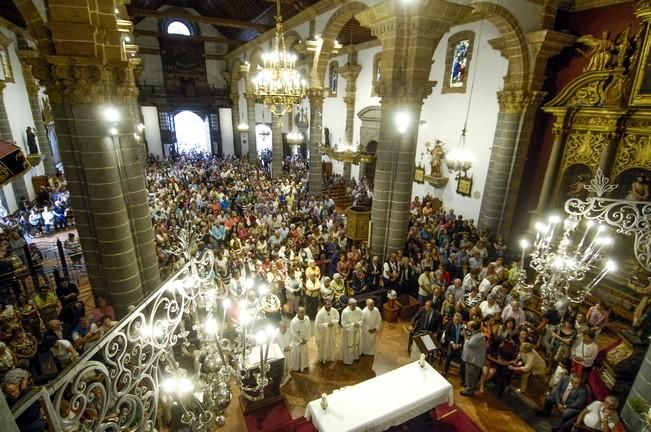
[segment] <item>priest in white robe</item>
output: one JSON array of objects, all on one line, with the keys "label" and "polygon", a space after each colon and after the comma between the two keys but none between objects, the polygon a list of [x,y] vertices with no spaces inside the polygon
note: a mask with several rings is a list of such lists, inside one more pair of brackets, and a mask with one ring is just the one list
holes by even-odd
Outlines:
[{"label": "priest in white robe", "polygon": [[376,352],[377,336],[381,326],[382,319],[379,310],[375,307],[373,299],[366,299],[366,306],[362,312],[363,317],[362,321],[361,342],[361,353],[364,355],[374,356]]},{"label": "priest in white robe", "polygon": [[315,323],[315,339],[318,356],[318,360],[322,363],[328,362],[336,360],[336,335],[339,324],[339,313],[336,309],[332,308],[331,300],[326,299],[324,305],[319,311],[316,316]]},{"label": "priest in white robe", "polygon": [[290,372],[292,369],[291,363],[292,355],[291,356],[292,348],[292,340],[290,332],[289,332],[287,323],[284,321],[279,322],[279,330],[276,335],[275,341],[279,346],[282,351],[285,358],[283,376],[280,385],[282,386],[286,384],[291,378]]},{"label": "priest in white robe", "polygon": [[353,298],[348,299],[348,305],[343,311],[341,315],[341,324],[343,328],[342,337],[342,347],[341,345],[342,359],[343,363],[349,365],[354,361],[359,359],[361,350],[361,343],[360,339],[361,335],[362,319],[363,318],[362,311],[357,306],[357,301]]},{"label": "priest in white robe", "polygon": [[310,320],[308,316],[306,316],[304,307],[299,307],[297,314],[292,320],[290,324],[290,333],[292,342],[291,361],[291,370],[300,372],[307,368],[309,363],[307,343],[310,336]]}]

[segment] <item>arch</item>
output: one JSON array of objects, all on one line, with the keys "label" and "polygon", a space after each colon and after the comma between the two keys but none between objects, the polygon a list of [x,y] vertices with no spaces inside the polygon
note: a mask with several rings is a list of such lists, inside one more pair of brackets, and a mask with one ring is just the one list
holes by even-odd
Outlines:
[{"label": "arch", "polygon": [[473,14],[487,20],[493,24],[501,34],[504,42],[504,48],[502,54],[508,61],[508,69],[507,74],[504,80],[504,90],[526,90],[529,74],[529,56],[525,34],[513,14],[505,8],[494,3],[484,2],[479,2],[471,5],[474,9]]},{"label": "arch", "polygon": [[375,140],[370,140],[365,146],[365,151],[371,153],[375,154],[377,150],[378,144],[379,143]]},{"label": "arch", "polygon": [[294,30],[290,30],[284,34],[285,44],[288,50],[291,50],[291,47],[298,43],[299,44],[303,43],[303,39],[298,32]]},{"label": "arch", "polygon": [[43,21],[35,5],[32,0],[15,0],[14,5],[18,10],[27,26],[28,31],[34,38],[37,42],[39,51],[44,54],[54,54],[54,47],[49,30]]},{"label": "arch", "polygon": [[369,8],[367,5],[358,1],[350,1],[336,11],[330,18],[325,26],[321,36],[322,38],[322,44],[320,49],[315,56],[310,79],[310,86],[313,88],[322,88],[327,68],[331,55],[335,40],[347,22],[357,14]]},{"label": "arch", "polygon": [[187,24],[183,21],[178,19],[170,20],[164,24],[165,30],[164,28],[165,33],[171,35],[175,35],[192,36],[194,32],[190,25]]}]

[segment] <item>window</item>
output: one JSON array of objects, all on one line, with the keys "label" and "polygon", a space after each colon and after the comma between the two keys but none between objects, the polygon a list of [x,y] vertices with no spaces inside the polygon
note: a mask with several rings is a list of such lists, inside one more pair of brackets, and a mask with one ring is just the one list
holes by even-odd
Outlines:
[{"label": "window", "polygon": [[381,78],[381,52],[377,52],[374,57],[373,62],[372,81],[371,96],[378,96],[376,86],[380,82]]},{"label": "window", "polygon": [[329,70],[329,97],[336,97],[338,88],[338,62],[334,61],[330,63]]},{"label": "window", "polygon": [[446,57],[445,76],[443,82],[442,93],[465,93],[469,75],[469,71],[473,48],[475,34],[471,31],[464,31],[451,36],[448,41],[448,48]]},{"label": "window", "polygon": [[10,60],[8,48],[4,46],[0,45],[0,81],[10,82],[14,82],[14,78]]},{"label": "window", "polygon": [[167,26],[166,30],[168,34],[191,36],[192,33],[188,25],[180,21],[171,21]]}]

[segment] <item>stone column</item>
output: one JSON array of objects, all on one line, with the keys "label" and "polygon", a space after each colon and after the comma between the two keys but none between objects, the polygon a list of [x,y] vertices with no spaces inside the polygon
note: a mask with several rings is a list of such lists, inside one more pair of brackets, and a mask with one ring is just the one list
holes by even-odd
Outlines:
[{"label": "stone column", "polygon": [[434,82],[429,81],[433,53],[441,38],[453,24],[459,22],[471,13],[472,8],[441,0],[422,2],[406,2],[399,0],[389,0],[356,15],[357,20],[382,41],[381,79],[376,88],[381,98],[382,105],[372,214],[371,253],[383,257],[404,247],[408,225],[414,172],[419,119],[423,101],[431,92]]},{"label": "stone column", "polygon": [[[160,281],[142,162],[142,142],[135,138],[139,118],[135,113],[138,92],[135,85],[134,72],[140,60],[122,44],[121,34],[130,24],[116,18],[113,10],[119,5],[117,0],[103,2],[81,1],[88,14],[80,19],[69,5],[81,6],[78,0],[51,0],[49,28],[52,32],[54,55],[31,60],[34,74],[45,86],[51,101],[54,122],[58,133],[61,156],[65,169],[73,207],[91,286],[95,293],[109,296],[120,315],[126,314],[128,306],[137,304],[146,292],[156,289]],[[117,117],[106,116],[110,107]],[[102,33],[103,37],[97,41],[94,35]],[[69,32],[73,21],[76,32]]]},{"label": "stone column", "polygon": [[629,394],[624,404],[621,412],[623,423],[627,426],[627,430],[634,431],[645,431],[643,422],[638,414],[632,409],[630,404],[632,399],[637,399],[641,400],[648,405],[651,405],[651,380],[648,378],[651,377],[651,344],[647,350],[639,370],[638,371],[636,377]]},{"label": "stone column", "polygon": [[[355,108],[356,82],[358,76],[361,70],[361,66],[352,62],[356,59],[356,53],[352,52],[349,55],[349,62],[343,67],[339,71],[346,81],[346,96],[343,98],[346,105],[346,122],[344,140],[351,146],[353,143]],[[350,181],[352,164],[351,162],[344,162],[344,178]]]},{"label": "stone column", "polygon": [[563,149],[563,142],[567,131],[564,127],[566,113],[556,113],[556,121],[553,130],[553,134],[554,140],[546,169],[536,211],[539,214],[543,214],[548,208],[552,195],[554,186],[559,175],[559,170]]},{"label": "stone column", "polygon": [[[3,96],[3,92],[6,84],[0,80],[0,138],[4,140],[15,144],[22,148],[15,140],[11,130],[7,114]],[[10,183],[14,193],[17,205],[22,197],[28,198],[28,192],[26,186],[24,177],[22,175],[17,178],[14,178]],[[29,152],[23,148],[25,155]],[[4,200],[4,191],[1,196]]]},{"label": "stone column", "polygon": [[28,94],[29,102],[35,127],[35,134],[37,138],[39,151],[43,156],[43,163],[46,175],[50,176],[54,176],[56,170],[54,162],[53,153],[51,149],[40,106],[38,94],[39,88],[39,84],[32,74],[31,67],[25,60],[36,53],[33,51],[18,51],[21,58],[21,64]]},{"label": "stone column", "polygon": [[255,97],[252,95],[246,95],[247,113],[247,119],[249,128],[248,133],[248,151],[249,161],[253,162],[258,159],[256,131],[255,129],[256,125],[255,114]]},{"label": "stone column", "polygon": [[283,172],[283,166],[284,152],[282,136],[283,120],[283,116],[272,115],[272,153],[271,174],[272,178],[277,178],[282,176]]},{"label": "stone column", "polygon": [[528,145],[530,140],[536,111],[544,96],[544,92],[529,92],[517,90],[505,91],[498,92],[498,99],[500,106],[488,170],[491,174],[487,178],[480,210],[478,225],[481,228],[489,228],[493,235],[500,233],[510,226],[513,219],[517,195],[526,158]]},{"label": "stone column", "polygon": [[321,195],[323,187],[322,164],[321,146],[322,132],[322,115],[324,95],[323,89],[317,88],[310,88],[307,94],[310,105],[310,126],[309,147],[310,151],[309,166],[309,172],[308,189],[310,194],[314,196]]},{"label": "stone column", "polygon": [[239,96],[238,94],[231,94],[232,108],[233,140],[234,138],[234,150],[235,156],[240,157],[242,156],[242,147],[241,132],[237,129],[240,122]]}]

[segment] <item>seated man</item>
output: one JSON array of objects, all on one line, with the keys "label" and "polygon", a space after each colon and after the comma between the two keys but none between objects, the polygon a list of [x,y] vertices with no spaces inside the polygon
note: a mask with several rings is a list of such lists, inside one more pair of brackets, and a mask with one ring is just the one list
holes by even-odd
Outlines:
[{"label": "seated man", "polygon": [[522,376],[520,388],[515,391],[519,393],[527,391],[528,381],[531,375],[542,377],[546,374],[546,363],[545,361],[535,349],[534,351],[532,344],[528,342],[521,343],[520,353],[516,361],[516,365],[508,366],[511,370],[522,373]]},{"label": "seated man", "polygon": [[618,399],[613,396],[607,396],[603,402],[598,400],[593,402],[582,411],[574,423],[570,421],[561,425],[557,430],[559,432],[569,432],[573,430],[582,430],[606,432],[612,432],[620,421],[617,411],[619,403]]},{"label": "seated man", "polygon": [[549,416],[553,407],[556,407],[561,415],[559,426],[569,421],[570,423],[577,416],[586,405],[588,397],[588,391],[582,383],[579,375],[573,374],[563,377],[559,382],[553,392],[546,396],[544,406],[537,414],[543,416]]}]

